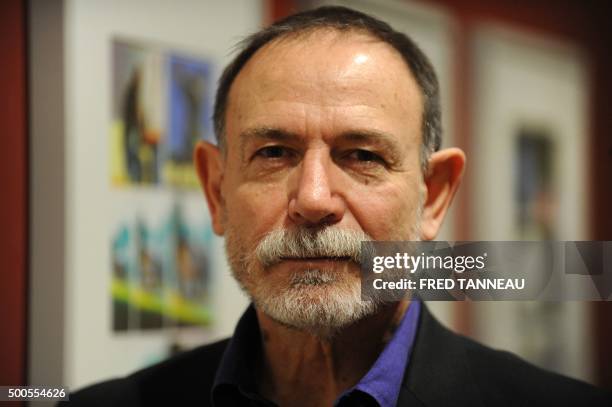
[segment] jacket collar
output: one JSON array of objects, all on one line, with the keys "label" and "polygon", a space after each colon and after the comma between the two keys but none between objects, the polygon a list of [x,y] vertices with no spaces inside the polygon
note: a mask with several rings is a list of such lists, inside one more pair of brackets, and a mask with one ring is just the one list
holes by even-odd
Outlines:
[{"label": "jacket collar", "polygon": [[398,401],[398,406],[440,406],[455,405],[484,406],[477,386],[471,373],[466,352],[460,337],[442,326],[431,314],[423,303],[422,307],[420,323],[410,362],[405,373]]}]

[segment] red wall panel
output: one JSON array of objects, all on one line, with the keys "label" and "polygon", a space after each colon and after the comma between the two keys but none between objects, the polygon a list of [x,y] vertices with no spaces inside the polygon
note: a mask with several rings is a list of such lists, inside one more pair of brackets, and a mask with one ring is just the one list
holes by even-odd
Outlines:
[{"label": "red wall panel", "polygon": [[5,0],[0,3],[0,48],[2,63],[0,63],[0,126],[2,146],[0,150],[0,353],[0,385],[17,385],[25,383],[27,304],[26,286],[27,268],[27,161],[26,52],[25,2],[21,0]]}]

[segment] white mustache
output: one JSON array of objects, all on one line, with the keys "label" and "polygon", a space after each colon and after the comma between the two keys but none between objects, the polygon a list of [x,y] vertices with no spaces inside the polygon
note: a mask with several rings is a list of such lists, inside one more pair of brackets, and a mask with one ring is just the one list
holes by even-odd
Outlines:
[{"label": "white mustache", "polygon": [[288,230],[284,229],[275,230],[267,234],[258,245],[254,253],[264,268],[272,266],[287,258],[347,258],[352,261],[359,264],[361,256],[361,242],[373,240],[369,235],[363,232],[328,226],[323,228],[311,229],[301,228]]}]

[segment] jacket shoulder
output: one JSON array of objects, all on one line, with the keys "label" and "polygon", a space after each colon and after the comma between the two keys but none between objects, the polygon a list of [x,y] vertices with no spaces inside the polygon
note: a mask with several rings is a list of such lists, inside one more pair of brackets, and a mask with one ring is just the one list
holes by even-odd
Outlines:
[{"label": "jacket shoulder", "polygon": [[462,336],[458,336],[458,340],[462,342],[465,350],[471,374],[478,386],[483,399],[496,405],[502,405],[507,404],[509,400],[514,400],[517,405],[540,405],[573,406],[587,405],[592,406],[607,406],[612,405],[611,395],[596,387],[585,382],[545,370],[530,363],[511,353],[490,348]]},{"label": "jacket shoulder", "polygon": [[176,356],[122,378],[113,379],[92,385],[70,394],[70,399],[67,405],[74,406],[132,406],[164,404],[173,405],[209,405],[210,393],[217,369],[229,340],[229,338],[221,341],[199,347]]},{"label": "jacket shoulder", "polygon": [[612,406],[611,395],[589,384],[541,369],[510,353],[493,349],[451,331],[442,325],[432,316],[427,307],[423,307],[410,363],[407,368],[404,380],[404,391],[400,392],[401,405],[422,406],[515,406],[531,405],[544,406]]}]

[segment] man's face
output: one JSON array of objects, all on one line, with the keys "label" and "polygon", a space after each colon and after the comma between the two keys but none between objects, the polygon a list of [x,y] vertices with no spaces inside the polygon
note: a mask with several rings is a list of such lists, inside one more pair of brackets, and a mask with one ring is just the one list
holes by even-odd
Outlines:
[{"label": "man's face", "polygon": [[[226,153],[222,163],[220,232],[226,235],[226,247],[234,274],[261,310],[281,323],[315,332],[321,328],[315,325],[346,325],[375,310],[361,303],[358,265],[348,252],[336,254],[311,248],[290,251],[286,243],[298,244],[308,238],[320,245],[347,247],[347,240],[360,240],[367,236],[375,240],[405,240],[417,238],[419,208],[425,193],[420,164],[421,132],[423,98],[417,84],[399,54],[388,45],[364,34],[321,31],[304,36],[276,41],[259,50],[242,70],[231,87],[226,118]],[[275,260],[267,263],[253,253],[263,253]],[[262,245],[262,241],[273,232],[278,232]]]}]

